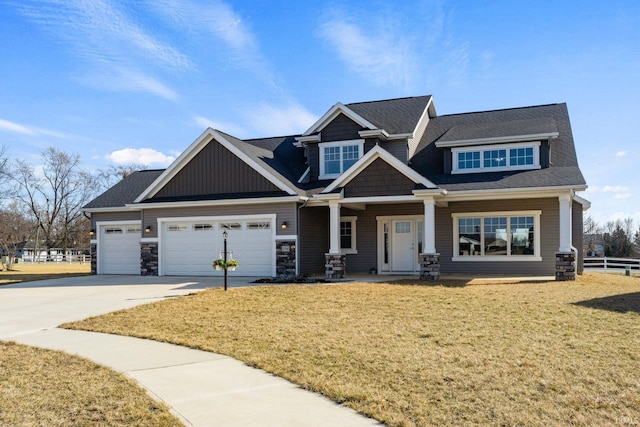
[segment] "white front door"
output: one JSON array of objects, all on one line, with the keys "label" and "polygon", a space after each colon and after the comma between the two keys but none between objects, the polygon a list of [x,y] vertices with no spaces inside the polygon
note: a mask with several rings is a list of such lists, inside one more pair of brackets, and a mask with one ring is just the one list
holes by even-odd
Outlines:
[{"label": "white front door", "polygon": [[392,249],[391,258],[391,271],[396,272],[415,272],[416,259],[415,220],[393,220],[391,226],[391,245]]}]

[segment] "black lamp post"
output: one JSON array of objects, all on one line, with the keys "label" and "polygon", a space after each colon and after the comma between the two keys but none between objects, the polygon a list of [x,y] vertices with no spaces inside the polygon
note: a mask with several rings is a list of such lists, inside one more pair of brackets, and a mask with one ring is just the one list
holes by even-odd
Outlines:
[{"label": "black lamp post", "polygon": [[224,258],[223,256],[224,264],[224,291],[228,290],[227,289],[227,240],[228,234],[226,230],[223,232],[224,246],[223,244]]}]

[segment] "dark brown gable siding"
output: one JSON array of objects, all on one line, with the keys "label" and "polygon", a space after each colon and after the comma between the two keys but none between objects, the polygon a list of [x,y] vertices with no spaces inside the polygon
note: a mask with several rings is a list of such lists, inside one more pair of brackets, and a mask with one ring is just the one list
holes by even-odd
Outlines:
[{"label": "dark brown gable siding", "polygon": [[280,191],[281,190],[216,141],[211,141],[173,178],[156,194],[153,198],[168,197],[191,196],[215,194]]},{"label": "dark brown gable siding", "polygon": [[343,114],[340,114],[322,129],[321,134],[322,142],[338,141],[347,140],[360,139],[358,132],[364,128]]},{"label": "dark brown gable siding", "polygon": [[345,197],[387,196],[399,195],[411,195],[416,184],[382,159],[378,158],[345,186],[344,191]]}]

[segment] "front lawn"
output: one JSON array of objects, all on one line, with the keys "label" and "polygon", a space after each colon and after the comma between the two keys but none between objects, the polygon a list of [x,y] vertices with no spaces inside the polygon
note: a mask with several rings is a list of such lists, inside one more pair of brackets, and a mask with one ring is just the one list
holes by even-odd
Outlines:
[{"label": "front lawn", "polygon": [[44,350],[12,343],[0,342],[0,426],[126,426],[173,427],[182,426],[181,422],[171,414],[166,406],[153,400],[144,390],[133,381],[120,374],[82,358],[56,351]]},{"label": "front lawn", "polygon": [[243,288],[223,292],[220,288],[73,323],[70,327],[149,338],[225,354],[274,373],[392,426],[459,425],[640,425],[640,279],[591,273],[574,282],[521,283],[517,284],[446,282],[425,287],[425,282],[394,284],[352,284]]},{"label": "front lawn", "polygon": [[90,274],[90,263],[63,263],[49,262],[47,263],[22,263],[14,264],[12,270],[8,271],[0,271],[0,286],[7,284],[39,280],[54,279],[68,277],[82,276]]}]

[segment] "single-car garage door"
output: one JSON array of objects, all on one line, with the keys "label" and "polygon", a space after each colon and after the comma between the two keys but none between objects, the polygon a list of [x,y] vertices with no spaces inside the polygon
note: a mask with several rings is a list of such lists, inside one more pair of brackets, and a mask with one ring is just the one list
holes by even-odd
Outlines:
[{"label": "single-car garage door", "polygon": [[140,225],[133,224],[104,225],[100,227],[100,239],[101,247],[99,251],[100,273],[103,274],[140,274],[140,247],[139,243],[141,236],[141,229]]},{"label": "single-car garage door", "polygon": [[163,273],[167,275],[219,275],[224,273],[213,269],[212,262],[223,255],[223,231],[228,232],[227,244],[228,258],[236,259],[239,263],[239,267],[233,274],[241,276],[273,276],[274,263],[274,239],[271,218],[266,219],[199,221],[179,221],[163,222],[161,236]]}]

